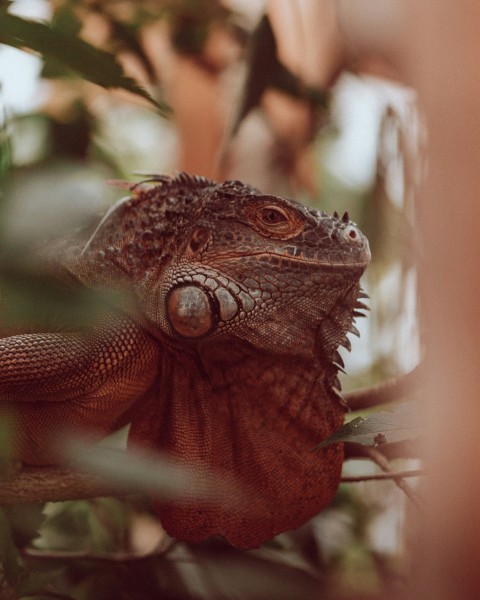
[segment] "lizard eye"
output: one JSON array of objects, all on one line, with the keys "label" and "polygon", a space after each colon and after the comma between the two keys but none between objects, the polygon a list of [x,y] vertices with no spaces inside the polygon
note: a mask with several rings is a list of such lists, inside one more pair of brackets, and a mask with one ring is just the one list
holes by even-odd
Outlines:
[{"label": "lizard eye", "polygon": [[276,226],[288,223],[288,218],[284,211],[277,207],[270,206],[266,206],[259,211],[260,218],[265,225]]},{"label": "lizard eye", "polygon": [[303,230],[303,222],[299,214],[292,208],[287,205],[285,207],[279,200],[277,204],[275,197],[269,198],[264,196],[257,199],[252,199],[249,203],[244,206],[244,213],[250,222],[251,226],[263,235],[269,238],[284,240],[298,235]]},{"label": "lizard eye", "polygon": [[299,233],[302,228],[302,223],[294,213],[276,205],[264,205],[256,210],[254,218],[257,225],[262,232],[269,236],[280,239],[287,239]]}]

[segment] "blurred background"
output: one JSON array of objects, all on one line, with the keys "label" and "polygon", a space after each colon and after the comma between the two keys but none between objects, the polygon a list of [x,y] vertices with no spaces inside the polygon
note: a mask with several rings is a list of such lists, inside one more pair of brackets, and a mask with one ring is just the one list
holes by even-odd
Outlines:
[{"label": "blurred background", "polygon": [[[83,224],[123,194],[107,180],[139,180],[143,174],[185,171],[215,179],[240,179],[268,193],[286,196],[328,211],[348,212],[370,239],[373,259],[362,284],[371,297],[372,315],[358,323],[361,335],[348,355],[342,348],[348,374],[341,377],[344,390],[357,389],[412,370],[420,360],[422,343],[418,323],[417,276],[418,239],[416,194],[424,167],[422,158],[425,130],[415,91],[407,83],[396,62],[370,44],[360,43],[366,17],[386,35],[399,19],[389,2],[360,14],[348,2],[296,0],[139,0],[20,0],[0,3],[0,63],[1,173],[0,222],[3,250],[21,274],[8,281],[27,312],[32,308],[17,259],[26,249]],[[333,505],[299,531],[283,535],[258,550],[240,553],[217,542],[192,547],[167,539],[144,499],[109,499],[50,504],[45,507],[11,508],[7,514],[13,534],[8,552],[23,551],[20,568],[36,593],[54,591],[73,598],[380,598],[384,593],[402,595],[408,572],[406,550],[411,542],[413,519],[406,528],[406,514],[413,510],[405,496],[388,480],[342,485]],[[114,55],[126,74],[149,93],[156,105],[143,94],[129,92],[97,58],[60,42],[62,37],[77,38]],[[29,44],[14,35],[5,15],[49,22],[58,41],[47,49],[34,35]],[[346,461],[345,476],[375,473],[379,470],[369,461]],[[416,468],[417,459],[395,458],[395,470]],[[13,590],[19,581],[8,569],[4,577]]]}]

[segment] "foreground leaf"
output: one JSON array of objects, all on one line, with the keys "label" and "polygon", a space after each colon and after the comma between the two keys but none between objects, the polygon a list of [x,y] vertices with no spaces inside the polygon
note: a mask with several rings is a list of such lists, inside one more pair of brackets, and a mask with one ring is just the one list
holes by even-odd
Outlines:
[{"label": "foreground leaf", "polygon": [[391,410],[375,412],[365,417],[358,417],[343,426],[315,447],[315,451],[329,444],[339,442],[352,442],[363,445],[376,446],[387,443],[391,443],[414,439],[420,436],[422,429],[418,411],[412,402],[400,404]]},{"label": "foreground leaf", "polygon": [[[123,450],[95,445],[74,437],[68,437],[61,442],[62,456],[74,467],[88,472],[109,482],[119,490],[132,491],[139,493],[153,494],[158,498],[167,499],[176,499],[195,490],[199,502],[222,499],[224,493],[231,488],[232,483],[223,475],[210,471],[206,466],[204,471],[198,467],[188,467],[160,453],[151,453],[138,449],[130,449],[128,453]],[[212,482],[207,486],[203,485],[206,480]]]},{"label": "foreground leaf", "polygon": [[121,66],[117,61],[114,55],[93,46],[78,37],[68,35],[46,23],[28,20],[2,12],[0,19],[0,42],[17,48],[28,48],[39,53],[45,58],[50,58],[60,63],[74,73],[91,82],[106,88],[121,88],[140,96],[146,99],[154,105],[165,115],[169,110],[167,104],[155,101],[146,90],[141,87],[132,79],[126,76]]},{"label": "foreground leaf", "polygon": [[4,578],[10,584],[15,584],[18,580],[21,574],[21,566],[19,552],[13,540],[9,522],[3,510],[0,510],[0,580]]}]

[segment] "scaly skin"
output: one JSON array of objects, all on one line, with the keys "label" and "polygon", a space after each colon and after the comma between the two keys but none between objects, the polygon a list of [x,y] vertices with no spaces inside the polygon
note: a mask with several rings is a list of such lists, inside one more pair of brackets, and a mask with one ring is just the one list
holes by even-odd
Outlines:
[{"label": "scaly skin", "polygon": [[198,504],[196,489],[175,502],[157,505],[165,528],[173,536],[193,543],[219,534],[238,547],[254,547],[282,531],[299,526],[322,509],[332,498],[338,485],[343,458],[342,444],[331,445],[313,454],[310,449],[342,424],[344,409],[339,393],[337,346],[349,344],[346,333],[352,329],[360,293],[359,280],[370,259],[368,242],[354,224],[284,199],[264,195],[238,182],[217,183],[183,174],[174,179],[161,176],[153,178],[154,186],[131,186],[132,195],[112,208],[87,240],[72,243],[63,251],[61,263],[82,285],[115,293],[117,300],[108,315],[108,324],[76,333],[26,334],[1,339],[0,391],[9,408],[22,426],[15,445],[18,456],[27,462],[41,464],[57,460],[47,443],[57,431],[77,427],[104,434],[131,420],[130,440],[169,453],[181,463],[219,473],[227,487],[216,502]]}]

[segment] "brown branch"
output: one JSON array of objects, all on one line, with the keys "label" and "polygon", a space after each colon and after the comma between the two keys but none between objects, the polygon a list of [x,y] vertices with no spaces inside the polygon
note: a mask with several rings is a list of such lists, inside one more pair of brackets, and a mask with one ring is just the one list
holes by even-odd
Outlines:
[{"label": "brown branch", "polygon": [[[397,458],[418,458],[420,453],[418,443],[414,440],[404,440],[399,442],[389,443],[381,445],[381,452],[389,460]],[[344,442],[345,460],[361,458],[365,458],[365,454],[362,450],[363,446],[359,444],[351,442]]]},{"label": "brown branch", "polygon": [[0,505],[10,505],[22,503],[42,503],[50,501],[60,501],[90,498],[102,496],[117,496],[126,495],[125,491],[120,491],[114,486],[103,481],[99,478],[89,474],[65,468],[53,467],[24,467],[18,475],[0,483]]},{"label": "brown branch", "polygon": [[357,410],[364,409],[401,399],[416,388],[421,380],[421,367],[417,367],[406,375],[391,378],[372,386],[371,386],[343,394],[346,401],[351,410]]},{"label": "brown branch", "polygon": [[[34,503],[41,504],[50,501],[59,501],[74,500],[107,496],[121,497],[133,492],[107,481],[102,477],[65,467],[30,467],[24,467],[17,475],[0,482],[0,506]],[[391,458],[402,457],[418,457],[418,450],[408,441],[382,446],[382,456]],[[345,443],[345,460],[365,457],[365,447],[358,444]],[[384,478],[395,478],[395,473]]]},{"label": "brown branch", "polygon": [[38,550],[28,547],[22,550],[22,556],[29,559],[41,560],[48,561],[53,560],[72,561],[85,560],[108,563],[129,562],[136,562],[147,561],[159,557],[164,557],[169,548],[159,551],[146,554],[136,554],[124,552],[106,553],[96,553],[85,551],[68,551],[46,550]]},{"label": "brown branch", "polygon": [[[40,593],[42,598],[52,598],[56,600],[73,600],[72,596],[49,590],[45,590],[43,589]],[[37,594],[39,593],[38,591]]]},{"label": "brown branch", "polygon": [[392,479],[396,484],[406,495],[417,508],[422,508],[422,500],[418,495],[404,480],[404,479],[393,471],[388,460],[378,449],[368,446],[360,446],[359,450],[364,456],[369,458],[383,470],[387,474],[392,475]]},{"label": "brown branch", "polygon": [[417,469],[415,470],[409,470],[386,473],[356,476],[345,476],[341,478],[341,483],[353,483],[366,481],[383,480],[401,478],[416,477],[424,475],[425,471],[422,469]]},{"label": "brown branch", "polygon": [[[129,493],[96,476],[64,467],[29,467],[23,467],[19,473],[10,479],[0,482],[0,506],[6,506],[18,504],[41,504],[51,501],[59,501],[74,500],[107,496],[122,497]],[[386,454],[389,458],[406,457],[417,457],[419,452],[409,443],[399,443],[382,446],[382,456]],[[345,443],[345,460],[365,457],[365,447],[355,443]],[[396,474],[389,471],[388,475],[366,476],[371,479],[393,479],[397,477],[407,477],[404,473]],[[341,481],[348,482],[349,480],[345,478]],[[361,480],[365,480],[364,476]]]}]

